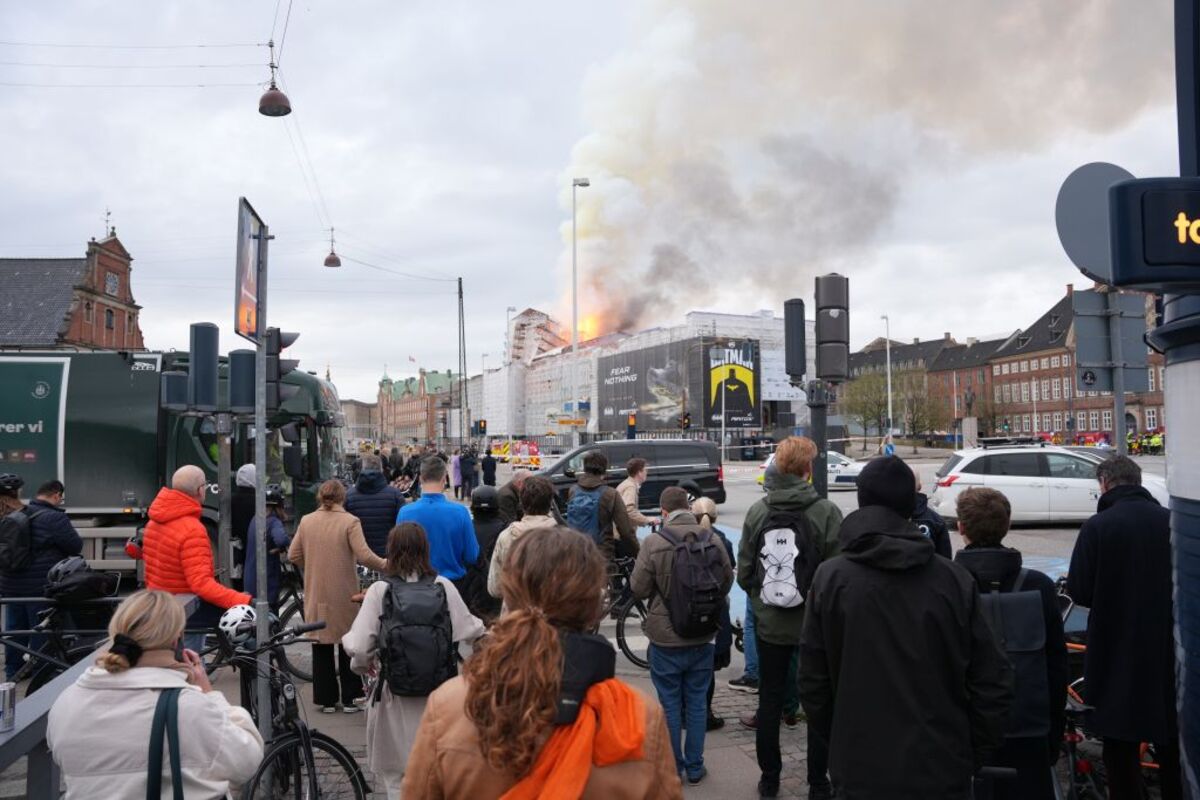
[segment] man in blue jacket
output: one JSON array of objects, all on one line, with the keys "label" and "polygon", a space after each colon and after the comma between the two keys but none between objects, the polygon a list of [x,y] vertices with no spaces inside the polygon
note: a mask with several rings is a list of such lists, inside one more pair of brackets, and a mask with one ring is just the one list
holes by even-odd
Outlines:
[{"label": "man in blue jacket", "polygon": [[359,519],[367,544],[377,556],[386,557],[387,538],[405,501],[400,491],[389,484],[385,475],[381,457],[367,454],[362,460],[362,468],[354,486],[348,491],[344,509]]},{"label": "man in blue jacket", "polygon": [[[17,569],[0,571],[0,597],[44,597],[47,574],[56,563],[69,556],[82,554],[82,540],[65,513],[59,508],[65,496],[65,486],[58,480],[51,480],[39,486],[35,499],[26,506],[24,512],[29,519],[32,555],[28,563]],[[46,608],[46,604],[6,604],[6,629],[11,630],[29,630],[37,623],[39,612]],[[15,647],[6,647],[5,664],[6,679],[11,681],[24,662],[23,653]],[[37,649],[40,637],[18,637],[12,637],[15,642]]]},{"label": "man in blue jacket", "polygon": [[396,522],[416,522],[424,528],[429,542],[430,562],[438,574],[454,582],[460,590],[468,568],[478,560],[480,551],[470,514],[464,506],[450,501],[444,496],[447,462],[436,456],[429,456],[422,461],[420,471],[422,497],[417,501],[404,506],[396,517]]}]

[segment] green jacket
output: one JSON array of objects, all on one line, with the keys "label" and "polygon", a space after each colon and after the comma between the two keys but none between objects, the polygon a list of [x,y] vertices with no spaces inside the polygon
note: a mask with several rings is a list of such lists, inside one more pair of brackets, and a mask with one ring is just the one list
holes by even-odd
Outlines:
[{"label": "green jacket", "polygon": [[750,596],[755,616],[757,636],[772,644],[791,646],[799,645],[805,605],[790,609],[764,605],[760,600],[755,578],[758,554],[754,552],[756,535],[771,510],[803,509],[815,533],[823,542],[823,561],[838,555],[840,549],[838,536],[842,517],[840,509],[830,501],[820,497],[810,483],[792,475],[776,475],[765,499],[759,500],[748,511],[744,521],[737,560],[737,582]]}]

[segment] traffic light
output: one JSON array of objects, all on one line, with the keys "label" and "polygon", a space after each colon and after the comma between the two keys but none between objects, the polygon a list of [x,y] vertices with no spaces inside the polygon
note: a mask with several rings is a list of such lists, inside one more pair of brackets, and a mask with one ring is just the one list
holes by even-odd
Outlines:
[{"label": "traffic light", "polygon": [[289,386],[283,383],[282,379],[299,366],[299,361],[294,359],[282,359],[281,351],[292,345],[299,338],[299,333],[281,331],[277,328],[271,327],[267,329],[266,348],[266,405],[268,417],[277,412],[283,403],[299,392],[299,387]]},{"label": "traffic light", "polygon": [[797,298],[786,300],[784,307],[785,357],[785,370],[792,385],[798,385],[807,373],[806,350],[805,309],[804,300]]},{"label": "traffic light", "polygon": [[849,295],[848,278],[835,273],[816,277],[815,295],[816,307],[816,377],[821,380],[835,382],[846,381],[849,373],[849,326],[848,303]]},{"label": "traffic light", "polygon": [[479,436],[487,436],[487,422],[484,418],[478,421],[479,431]]},{"label": "traffic light", "polygon": [[629,414],[627,418],[627,439],[636,439],[636,429],[637,421],[636,414]]},{"label": "traffic light", "polygon": [[1010,421],[1006,417],[1003,424],[1003,429],[1006,434],[1010,431]]},{"label": "traffic light", "polygon": [[685,412],[679,416],[678,422],[680,429],[689,429],[691,426],[690,412]]}]

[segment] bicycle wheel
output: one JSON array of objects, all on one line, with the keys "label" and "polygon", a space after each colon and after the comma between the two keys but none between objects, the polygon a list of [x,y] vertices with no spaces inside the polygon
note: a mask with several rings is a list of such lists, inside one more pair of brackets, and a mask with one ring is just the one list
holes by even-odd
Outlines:
[{"label": "bicycle wheel", "polygon": [[[292,594],[281,608],[279,617],[281,629],[294,627],[305,622],[302,596]],[[290,658],[287,648],[281,646],[277,655],[281,667],[291,674],[293,678],[299,681],[311,683],[313,679],[311,668],[305,666],[305,663],[296,658]]]},{"label": "bicycle wheel", "polygon": [[[25,692],[26,699],[47,683],[62,674],[65,670],[50,662],[43,662],[40,666],[36,667]],[[69,649],[62,659],[73,665],[85,658],[94,651],[96,647],[86,646],[78,646]]]},{"label": "bicycle wheel", "polygon": [[632,663],[643,669],[649,669],[648,652],[649,641],[641,628],[646,616],[646,607],[643,601],[633,601],[620,607],[617,622],[617,639],[619,648]]},{"label": "bicycle wheel", "polygon": [[[247,800],[282,800],[286,798],[314,800],[365,800],[371,791],[356,761],[342,745],[327,735],[310,730],[311,752],[306,751],[299,733],[287,734],[270,745],[258,769],[244,790],[243,797]],[[315,787],[310,778],[310,765],[314,767],[317,780]]]}]

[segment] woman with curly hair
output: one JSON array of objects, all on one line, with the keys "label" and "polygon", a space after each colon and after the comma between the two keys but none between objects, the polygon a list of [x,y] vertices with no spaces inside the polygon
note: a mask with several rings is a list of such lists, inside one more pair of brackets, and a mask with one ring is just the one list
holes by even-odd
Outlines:
[{"label": "woman with curly hair", "polygon": [[464,674],[447,682],[429,697],[401,789],[406,800],[448,797],[531,799],[540,797],[587,798],[683,798],[661,706],[614,677],[616,652],[605,638],[591,633],[601,619],[603,590],[607,580],[605,559],[590,539],[561,526],[522,538],[508,555],[501,579],[501,593],[507,609],[464,667]]}]

